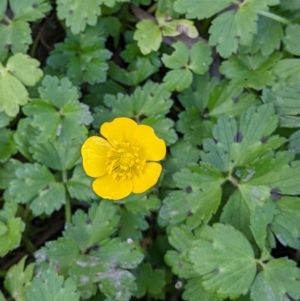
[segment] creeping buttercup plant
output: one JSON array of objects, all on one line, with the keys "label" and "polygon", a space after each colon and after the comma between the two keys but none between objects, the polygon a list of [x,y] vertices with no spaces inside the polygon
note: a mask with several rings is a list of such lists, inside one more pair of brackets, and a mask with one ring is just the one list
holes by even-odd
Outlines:
[{"label": "creeping buttercup plant", "polygon": [[51,300],[80,301],[179,300],[194,301],[299,301],[300,297],[300,92],[300,0],[293,0],[0,0],[0,301],[32,301]]}]

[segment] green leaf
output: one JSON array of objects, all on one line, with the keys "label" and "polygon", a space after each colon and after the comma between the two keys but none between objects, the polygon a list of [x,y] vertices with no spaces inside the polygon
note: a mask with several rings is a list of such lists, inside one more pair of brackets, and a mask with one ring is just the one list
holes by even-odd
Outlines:
[{"label": "green leaf", "polygon": [[68,170],[72,168],[77,164],[80,159],[80,152],[81,144],[77,143],[69,144],[71,145],[67,146],[55,140],[47,142],[36,144],[29,149],[33,154],[33,158],[39,163],[48,167],[55,170],[64,171]]},{"label": "green leaf", "polygon": [[278,118],[274,113],[274,108],[270,105],[263,105],[259,107],[252,106],[241,116],[239,125],[235,119],[230,119],[226,116],[220,117],[213,130],[214,140],[209,138],[205,139],[203,145],[204,150],[201,154],[202,160],[214,166],[221,171],[231,171],[234,167],[249,163],[258,157],[262,156],[269,151],[277,148],[285,142],[285,139],[277,136],[273,136],[269,137],[276,128],[278,122]]},{"label": "green leaf", "polygon": [[284,81],[290,85],[292,86],[298,84],[300,79],[300,59],[288,58],[287,59],[283,59],[277,62],[275,66],[273,68],[273,72],[284,84]]},{"label": "green leaf", "polygon": [[171,145],[177,141],[178,137],[174,129],[173,130],[174,125],[174,121],[172,119],[164,117],[165,116],[156,115],[158,116],[153,116],[146,118],[143,119],[141,123],[152,127],[158,137],[164,140],[167,145]]},{"label": "green leaf", "polygon": [[296,300],[300,298],[300,292],[299,288],[300,284],[300,270],[296,266],[295,262],[287,259],[288,258],[281,258],[279,259],[272,260],[266,264],[263,264],[263,269],[258,274],[251,289],[251,300],[256,301],[265,301],[269,300],[278,301],[285,301]]},{"label": "green leaf", "polygon": [[101,201],[98,207],[95,203],[89,210],[88,214],[86,214],[81,210],[77,210],[72,219],[72,224],[68,224],[64,234],[65,237],[70,239],[74,241],[82,252],[83,252],[94,245],[99,243],[103,240],[108,237],[115,232],[119,221],[119,217],[116,213],[116,207],[111,202],[107,201]]},{"label": "green leaf", "polygon": [[73,83],[78,84],[86,82],[90,84],[93,84],[106,81],[106,77],[108,68],[107,60],[111,57],[111,52],[105,48],[104,44],[105,42],[104,32],[102,24],[99,22],[95,27],[89,27],[82,33],[75,35],[68,31],[67,36],[64,42],[56,44],[47,61],[47,62],[51,67],[64,73],[68,76]]},{"label": "green leaf", "polygon": [[300,199],[295,197],[279,196],[280,199],[276,201],[276,207],[277,211],[272,222],[270,224],[270,228],[276,237],[284,246],[288,246],[292,248],[296,249],[300,248],[300,243],[299,239],[300,235]]},{"label": "green leaf", "polygon": [[100,4],[102,4],[104,0],[94,0],[87,2],[83,2],[76,0],[58,0],[57,5],[57,15],[59,19],[66,19],[66,24],[71,30],[73,34],[78,34],[83,31],[84,31],[87,25],[94,26],[96,25],[99,15],[101,15],[101,9]]},{"label": "green leaf", "polygon": [[47,12],[52,8],[46,0],[25,0],[21,2],[17,0],[9,0],[10,7],[14,13],[14,19],[32,22],[43,18]]},{"label": "green leaf", "polygon": [[[21,239],[21,233],[25,230],[25,225],[23,221],[19,217],[15,217],[18,208],[16,204],[12,202],[5,202],[4,206],[2,210],[0,210],[0,221],[2,225],[2,235],[0,235],[0,256],[2,257],[12,250],[18,247],[20,243]],[[7,231],[5,231],[6,229],[7,227]]]},{"label": "green leaf", "polygon": [[174,180],[177,187],[184,190],[180,192],[176,191],[170,193],[164,200],[161,208],[159,214],[161,224],[167,224],[165,223],[175,224],[186,220],[187,225],[191,230],[199,226],[199,224],[208,222],[217,209],[221,199],[221,185],[224,180],[223,176],[217,169],[205,164],[198,166],[193,166],[189,167],[195,172],[192,172],[186,168],[174,174]]},{"label": "green leaf", "polygon": [[[167,156],[163,163],[163,167],[164,173],[162,185],[166,187],[175,188],[176,186],[174,181],[172,177],[174,173],[182,168],[187,166],[189,163],[193,163],[198,162],[200,155],[200,151],[191,145],[190,143],[180,139],[175,144],[170,147],[170,152]],[[184,156],[181,154],[185,154]]]},{"label": "green leaf", "polygon": [[8,271],[5,278],[4,285],[5,287],[9,292],[15,299],[17,301],[31,301],[27,298],[26,293],[29,288],[30,287],[33,275],[33,270],[34,266],[32,263],[28,265],[27,264],[26,270],[24,266],[25,264],[26,256],[24,256],[19,262],[11,267]]},{"label": "green leaf", "polygon": [[295,132],[290,136],[289,141],[289,150],[294,153],[297,153],[297,155],[300,151],[300,132],[299,130]]},{"label": "green leaf", "polygon": [[0,189],[4,189],[3,190],[9,187],[9,183],[16,177],[15,174],[16,170],[22,166],[22,163],[19,161],[11,158],[11,159],[2,164],[0,162]]},{"label": "green leaf", "polygon": [[191,71],[197,74],[203,74],[207,72],[209,66],[212,62],[211,54],[211,50],[209,46],[199,41],[192,46],[190,53],[186,45],[181,42],[176,42],[173,46],[176,50],[170,55],[163,54],[162,60],[165,66],[169,68],[174,70],[169,71],[166,75],[163,80],[168,91],[169,90],[174,90],[181,91],[187,88],[191,85],[193,76]]},{"label": "green leaf", "polygon": [[251,231],[260,250],[263,251],[265,244],[265,243],[267,236],[267,229],[270,225],[273,220],[276,211],[276,207],[275,203],[271,201],[267,201],[262,207],[258,206],[255,209],[250,218],[250,225]]},{"label": "green leaf", "polygon": [[274,75],[271,73],[270,69],[280,58],[282,54],[276,53],[268,57],[262,55],[259,53],[252,56],[242,54],[237,56],[231,56],[228,61],[225,61],[221,64],[220,71],[223,74],[229,79],[231,79],[233,84],[253,88],[257,90],[260,90],[267,86],[273,85],[275,79]]},{"label": "green leaf", "polygon": [[187,256],[187,251],[192,245],[194,239],[195,239],[192,233],[184,226],[179,227],[172,227],[168,238],[170,243],[177,251],[171,250],[167,251],[165,257],[165,261],[168,265],[172,267],[172,272],[177,275],[181,278],[187,278],[197,277],[197,273],[194,271],[192,262],[190,262]]},{"label": "green leaf", "polygon": [[[243,234],[249,241],[253,241],[253,235],[250,229],[250,211],[246,201],[244,199],[242,194],[240,190],[235,190],[230,196],[227,201],[225,205],[222,209],[222,213],[220,217],[220,222],[232,225],[236,229],[243,233]],[[260,210],[261,206],[258,206],[258,211]]]},{"label": "green leaf", "polygon": [[39,92],[42,99],[38,99],[34,100],[23,108],[23,111],[27,116],[32,117],[31,125],[38,128],[41,132],[38,138],[39,142],[44,142],[57,137],[58,141],[68,146],[72,145],[74,140],[79,143],[81,143],[86,139],[87,131],[85,125],[91,124],[92,118],[87,106],[78,101],[79,96],[77,88],[71,84],[68,78],[64,78],[60,80],[56,77],[46,76],[43,81],[42,85],[39,89]]},{"label": "green leaf", "polygon": [[11,57],[10,57],[5,68],[1,63],[0,66],[0,111],[4,111],[7,115],[12,117],[16,116],[19,111],[19,106],[27,103],[28,99],[28,93],[24,85],[31,86],[35,85],[38,80],[42,77],[42,70],[38,69],[39,63],[37,60],[33,59],[26,55],[19,53]]},{"label": "green leaf", "polygon": [[[28,22],[35,21],[44,17],[45,15],[51,8],[48,2],[44,0],[25,0],[20,3],[19,1],[15,0],[9,0],[9,7],[13,14],[13,18],[7,22],[3,22],[0,26],[0,33],[1,37],[0,46],[0,57],[5,58],[10,50],[15,54],[20,53],[26,53],[28,49],[29,45],[32,41],[31,36],[31,30],[29,26]],[[1,1],[0,8],[0,20],[2,20],[6,9],[7,1]]]},{"label": "green leaf", "polygon": [[285,35],[282,40],[283,40],[283,42],[287,51],[294,55],[299,56],[300,54],[300,49],[299,34],[300,26],[299,24],[295,24],[293,25],[288,25],[286,28]]},{"label": "green leaf", "polygon": [[123,203],[127,210],[135,214],[150,215],[151,211],[156,210],[160,205],[160,201],[158,197],[152,194],[148,195],[145,193],[141,194],[132,194],[120,201],[118,202],[121,204]]},{"label": "green leaf", "polygon": [[271,90],[264,90],[262,99],[265,103],[269,103],[273,104],[277,114],[280,116],[280,126],[288,128],[298,128],[299,126],[300,116],[299,118],[300,110],[299,99],[300,93],[298,88],[298,84],[289,84],[282,82],[278,82],[280,83],[274,85]]},{"label": "green leaf", "polygon": [[32,161],[33,160],[31,151],[28,149],[30,149],[32,145],[34,145],[39,142],[38,137],[39,139],[40,131],[36,128],[31,125],[32,121],[28,118],[22,118],[18,123],[17,131],[15,132],[14,137],[15,142],[18,150],[22,155],[30,161]]},{"label": "green leaf", "polygon": [[138,289],[135,295],[137,298],[141,298],[147,294],[152,297],[156,299],[159,299],[164,300],[165,298],[164,287],[166,283],[165,282],[165,271],[161,269],[152,269],[152,266],[148,263],[142,263],[139,267],[136,273],[137,283]]},{"label": "green leaf", "polygon": [[201,277],[195,277],[197,278],[193,278],[189,279],[184,287],[184,291],[182,295],[182,299],[189,301],[197,301],[201,300],[210,301],[221,301],[221,299],[217,298],[214,294],[206,293],[201,286]]},{"label": "green leaf", "polygon": [[26,293],[29,300],[42,300],[49,301],[53,300],[76,301],[80,301],[80,295],[77,291],[76,284],[72,278],[68,278],[65,280],[63,276],[59,276],[54,270],[53,268],[49,268],[49,269],[40,274],[39,277],[35,277],[32,282],[32,284]]},{"label": "green leaf", "polygon": [[86,202],[98,199],[98,196],[96,196],[92,189],[92,179],[86,175],[81,164],[80,164],[75,167],[75,168],[71,177],[66,183],[66,187],[71,197],[71,198],[75,198],[77,200]]},{"label": "green leaf", "polygon": [[[234,3],[237,5],[233,9],[225,12],[213,19],[212,24],[209,30],[210,35],[209,42],[211,46],[216,46],[217,51],[224,58],[228,58],[232,53],[236,53],[239,45],[249,46],[252,44],[253,36],[257,31],[258,14],[262,10],[267,10],[269,5],[279,4],[275,1],[270,1],[266,0],[262,1],[250,0],[241,4],[239,3]],[[214,6],[208,3],[205,5],[211,5],[214,9],[213,13],[215,13],[230,5],[233,2],[224,0],[224,6],[220,5],[220,1],[213,1]],[[200,11],[204,11],[202,6]]]},{"label": "green leaf", "polygon": [[120,210],[120,217],[121,215],[120,224],[120,229],[119,236],[123,239],[131,239],[135,241],[140,241],[142,238],[142,233],[141,231],[148,229],[149,226],[147,222],[142,215],[130,212],[125,208]]},{"label": "green leaf", "polygon": [[186,13],[186,18],[191,19],[197,18],[201,20],[201,19],[208,18],[212,16],[226,8],[233,3],[232,2],[231,0],[213,0],[208,2],[204,0],[176,0],[174,6],[175,11],[176,11],[182,14]]},{"label": "green leaf", "polygon": [[136,86],[158,71],[158,70],[157,66],[153,65],[149,60],[141,59],[137,58],[134,63],[130,65],[130,68],[124,69],[121,68],[112,61],[109,62],[109,67],[108,74],[110,78],[118,82],[128,86]]},{"label": "green leaf", "polygon": [[[137,29],[134,34],[134,38],[137,42],[142,54],[146,55],[150,53],[152,51],[157,51],[159,48],[162,41],[162,35],[159,27],[157,23],[156,23],[152,20],[148,19],[144,19],[136,24]],[[151,41],[151,43],[148,42]]]},{"label": "green leaf", "polygon": [[16,153],[16,147],[13,138],[13,133],[12,131],[5,128],[1,129],[0,127],[0,163],[3,163],[7,161],[11,156],[12,155]]},{"label": "green leaf", "polygon": [[12,118],[9,116],[4,112],[0,112],[0,128],[6,127],[10,122]]},{"label": "green leaf", "polygon": [[24,165],[16,170],[16,178],[10,182],[10,185],[5,196],[6,199],[13,200],[17,203],[26,203],[31,202],[30,207],[34,215],[38,216],[44,213],[49,215],[55,211],[60,209],[65,202],[65,189],[63,184],[56,182],[52,173],[44,166],[37,164],[33,164],[25,163]]},{"label": "green leaf", "polygon": [[281,39],[283,36],[283,31],[281,23],[277,21],[267,17],[260,16],[258,23],[257,33],[254,35],[253,39],[252,52],[260,50],[261,54],[265,56],[271,55],[274,50],[279,50],[281,43]]},{"label": "green leaf", "polygon": [[203,226],[200,232],[200,238],[194,242],[194,246],[190,249],[189,256],[190,260],[194,263],[194,270],[202,276],[202,286],[206,292],[217,294],[215,295],[220,298],[236,298],[242,294],[246,294],[250,287],[254,279],[256,271],[256,263],[253,251],[250,244],[242,234],[231,226],[216,223],[213,227]]},{"label": "green leaf", "polygon": [[128,96],[123,94],[118,94],[118,96],[108,95],[105,98],[104,102],[108,108],[110,108],[112,113],[118,116],[126,116],[130,117],[139,118],[143,116],[148,116],[164,115],[168,113],[173,102],[170,98],[170,92],[166,91],[164,85],[157,84],[149,81],[142,87],[137,87],[132,95]]}]

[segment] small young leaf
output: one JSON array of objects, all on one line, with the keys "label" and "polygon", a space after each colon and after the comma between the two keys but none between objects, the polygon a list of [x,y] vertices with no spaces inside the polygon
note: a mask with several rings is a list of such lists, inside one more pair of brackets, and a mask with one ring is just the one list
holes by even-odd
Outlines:
[{"label": "small young leaf", "polygon": [[95,194],[91,188],[92,183],[92,179],[86,175],[81,164],[80,164],[75,167],[75,168],[73,172],[72,177],[67,181],[65,185],[71,197],[77,199],[75,200],[84,201],[91,201],[99,198]]},{"label": "small young leaf", "polygon": [[152,269],[152,266],[148,263],[142,263],[138,268],[137,272],[135,274],[137,281],[138,289],[135,295],[137,298],[141,298],[147,294],[152,297],[156,299],[159,299],[164,300],[165,298],[164,288],[165,286],[165,271],[161,269]]},{"label": "small young leaf", "polygon": [[107,61],[111,56],[111,52],[104,47],[105,38],[105,34],[103,29],[103,25],[99,22],[96,26],[89,27],[82,33],[75,35],[68,31],[67,36],[64,42],[56,44],[55,48],[51,53],[47,61],[48,64],[53,68],[67,74],[71,81],[76,84],[80,84],[85,82],[92,84],[106,81],[106,78],[108,66]]},{"label": "small young leaf", "polygon": [[53,300],[76,301],[80,301],[80,295],[77,290],[75,281],[71,278],[67,278],[66,281],[63,276],[59,276],[53,269],[54,268],[50,268],[44,271],[38,276],[34,277],[32,284],[26,293],[29,300],[43,300],[48,301]]},{"label": "small young leaf", "polygon": [[251,300],[256,301],[266,301],[270,300],[275,301],[284,301],[299,300],[300,296],[300,289],[299,291],[300,283],[300,270],[296,266],[294,261],[289,260],[286,258],[280,258],[269,261],[267,264],[263,264],[263,269],[258,274],[255,279],[253,286],[251,288]]},{"label": "small young leaf", "polygon": [[11,267],[8,271],[5,278],[4,285],[5,287],[15,299],[17,301],[31,301],[27,298],[26,293],[29,288],[30,287],[33,275],[33,270],[34,266],[32,263],[27,266],[25,270],[24,268],[26,257],[27,256],[25,256],[16,264]]},{"label": "small young leaf", "polygon": [[162,60],[165,66],[169,68],[174,70],[169,71],[166,75],[163,80],[167,89],[172,91],[174,90],[181,91],[187,88],[191,85],[193,76],[191,71],[197,74],[204,74],[208,69],[212,61],[211,54],[211,50],[209,46],[199,41],[192,46],[190,53],[186,45],[181,42],[177,42],[172,46],[176,49],[170,56],[163,54]]},{"label": "small young leaf", "polygon": [[19,246],[21,239],[21,233],[25,230],[25,225],[23,221],[19,217],[15,217],[17,210],[17,205],[12,202],[5,202],[4,206],[2,210],[0,210],[0,221],[2,225],[2,233],[0,236],[0,256],[2,257],[15,248]]},{"label": "small young leaf", "polygon": [[194,270],[202,276],[202,286],[206,292],[217,294],[215,295],[220,298],[236,298],[242,294],[246,294],[250,287],[254,279],[256,271],[256,263],[253,251],[250,244],[242,234],[231,226],[216,223],[213,227],[205,226],[200,230],[200,238],[194,242],[194,246],[190,249],[189,256],[190,260],[194,263]]},{"label": "small young leaf", "polygon": [[24,85],[33,86],[42,76],[42,70],[38,69],[39,63],[37,60],[27,57],[29,56],[19,53],[11,57],[10,57],[5,68],[1,63],[0,66],[0,111],[4,111],[7,115],[12,117],[16,116],[19,111],[19,105],[23,105],[27,103],[28,99],[28,93]]},{"label": "small young leaf", "polygon": [[[137,29],[134,35],[134,39],[137,40],[138,46],[139,46],[142,53],[142,54],[146,55],[150,53],[152,51],[157,51],[159,48],[162,41],[162,35],[159,26],[152,20],[148,19],[144,19],[141,21],[136,25]],[[148,42],[151,41],[151,43]]]}]

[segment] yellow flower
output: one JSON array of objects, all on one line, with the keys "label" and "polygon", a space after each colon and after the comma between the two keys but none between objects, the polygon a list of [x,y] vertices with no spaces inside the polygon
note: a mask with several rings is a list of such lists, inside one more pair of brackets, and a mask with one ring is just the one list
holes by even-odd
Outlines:
[{"label": "yellow flower", "polygon": [[83,167],[86,173],[91,177],[98,178],[93,181],[93,189],[100,197],[108,199],[117,200],[121,199],[127,196],[131,193],[141,193],[147,190],[151,187],[156,184],[161,173],[162,168],[160,164],[152,161],[158,161],[164,159],[166,152],[166,147],[165,142],[157,137],[151,127],[144,125],[139,125],[131,119],[127,118],[116,118],[111,122],[107,122],[102,125],[100,129],[100,134],[107,139],[96,136],[89,137],[83,145],[81,151],[83,159]]}]

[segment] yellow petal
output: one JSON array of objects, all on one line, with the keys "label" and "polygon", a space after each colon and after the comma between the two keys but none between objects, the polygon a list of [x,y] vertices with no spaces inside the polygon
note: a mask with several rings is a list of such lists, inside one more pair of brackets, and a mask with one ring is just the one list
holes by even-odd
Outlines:
[{"label": "yellow petal", "polygon": [[116,118],[111,122],[107,122],[102,125],[100,129],[100,133],[114,146],[119,142],[127,142],[131,141],[132,137],[136,130],[138,126],[136,122],[129,118],[121,117],[120,118]]},{"label": "yellow petal", "polygon": [[106,166],[105,164],[107,160],[107,152],[111,146],[105,139],[96,136],[92,136],[87,139],[84,143],[81,149],[81,153],[83,158],[83,167],[88,176],[94,177],[98,177],[102,176],[106,174]]},{"label": "yellow petal", "polygon": [[150,127],[146,125],[139,125],[135,132],[134,137],[133,135],[132,141],[137,145],[141,146],[143,149],[147,161],[157,161],[161,160],[165,157],[166,153],[166,146],[164,141],[156,136],[153,129]]},{"label": "yellow petal", "polygon": [[126,197],[127,196],[132,192],[132,181],[130,180],[124,180],[120,181],[120,180],[113,179],[112,175],[104,175],[104,176],[97,178],[93,183],[93,189],[96,194],[103,198],[108,199],[115,200],[119,200]]},{"label": "yellow petal", "polygon": [[140,193],[144,192],[156,184],[161,173],[162,167],[161,165],[157,163],[152,162],[150,163],[146,163],[145,167],[141,175],[137,178],[133,178],[133,192],[136,193]]}]

